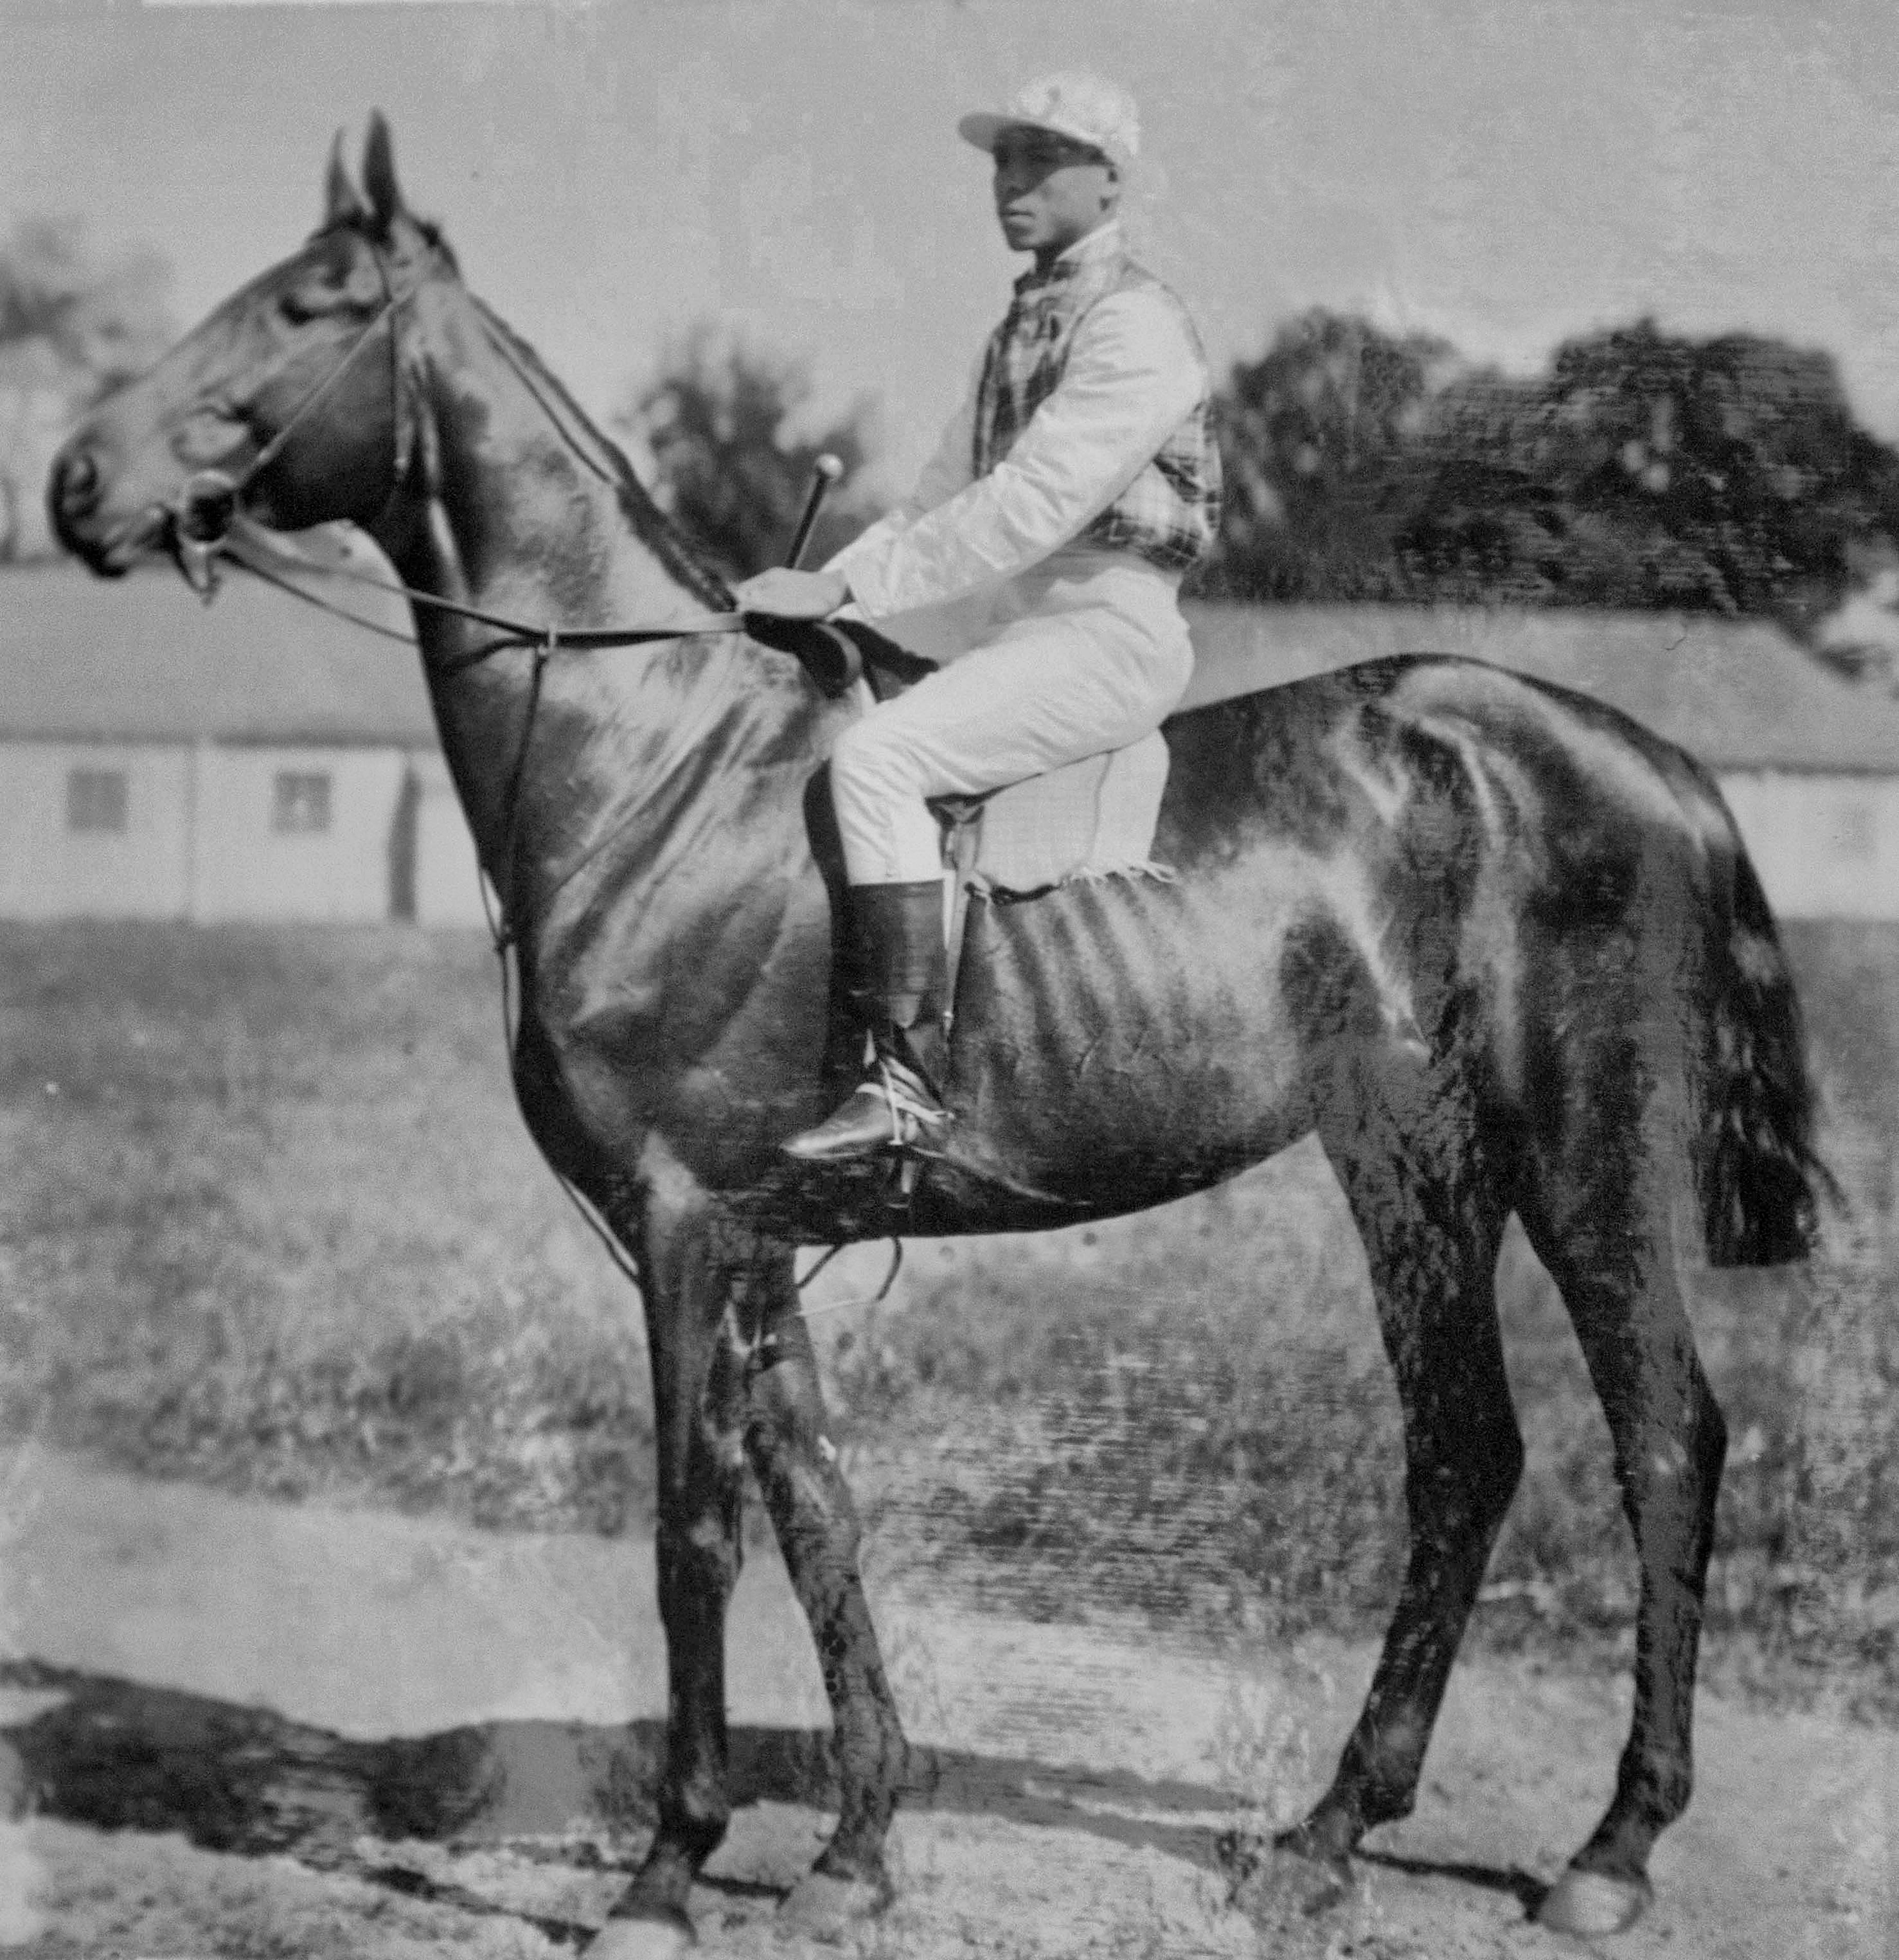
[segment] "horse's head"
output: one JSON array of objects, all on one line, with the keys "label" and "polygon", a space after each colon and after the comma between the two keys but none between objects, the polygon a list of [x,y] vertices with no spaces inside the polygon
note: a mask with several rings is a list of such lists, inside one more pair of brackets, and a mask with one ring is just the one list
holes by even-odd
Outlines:
[{"label": "horse's head", "polygon": [[453,265],[436,234],[406,212],[397,183],[388,128],[379,113],[370,121],[359,195],[342,164],[340,135],[329,163],[324,222],[300,251],[253,280],[217,308],[145,376],[116,392],[88,414],[56,457],[47,492],[56,535],[99,572],[115,576],[152,551],[171,551],[189,574],[194,543],[214,542],[239,508],[272,528],[296,529],[343,518],[367,524],[384,510],[408,462],[402,319],[424,282]]}]

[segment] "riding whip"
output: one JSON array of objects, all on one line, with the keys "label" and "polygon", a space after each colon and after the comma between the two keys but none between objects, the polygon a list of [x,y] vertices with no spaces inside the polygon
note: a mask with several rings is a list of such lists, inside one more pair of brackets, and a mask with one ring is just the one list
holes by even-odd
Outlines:
[{"label": "riding whip", "polygon": [[845,465],[834,453],[825,453],[818,456],[814,463],[811,485],[786,560],[787,568],[796,569],[799,567],[822,502],[830,487],[843,475]]}]

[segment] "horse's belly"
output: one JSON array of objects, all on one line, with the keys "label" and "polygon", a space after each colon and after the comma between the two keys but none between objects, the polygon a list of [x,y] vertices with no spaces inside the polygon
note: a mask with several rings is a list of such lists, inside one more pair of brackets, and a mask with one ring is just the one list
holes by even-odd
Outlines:
[{"label": "horse's belly", "polygon": [[1022,1188],[1095,1213],[1139,1208],[1209,1185],[1294,1141],[1311,1125],[1309,1045],[1280,984],[1288,935],[1297,928],[1303,882],[1203,873],[1174,883],[1138,877],[1077,882],[1026,903],[972,901],[959,997],[953,1073],[951,1153]]}]

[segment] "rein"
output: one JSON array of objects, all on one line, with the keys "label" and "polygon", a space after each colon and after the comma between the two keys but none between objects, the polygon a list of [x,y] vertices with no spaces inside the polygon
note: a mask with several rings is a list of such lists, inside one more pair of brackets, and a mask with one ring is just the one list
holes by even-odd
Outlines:
[{"label": "rein", "polygon": [[[385,295],[383,306],[332,367],[306,393],[289,417],[235,477],[219,469],[202,469],[188,479],[171,515],[186,578],[208,603],[215,593],[215,563],[224,557],[256,572],[260,568],[230,549],[231,533],[239,527],[253,535],[262,530],[240,508],[243,492],[277,458],[296,429],[347,372],[383,326],[389,326],[390,401],[392,416],[392,502],[406,478],[412,445],[403,411],[404,393],[397,315],[419,290],[420,281],[396,293],[380,252],[369,247]],[[444,670],[450,678],[509,646],[533,646],[550,655],[558,648],[602,649],[650,644],[697,634],[742,632],[743,616],[734,611],[664,624],[601,628],[568,628],[524,621],[342,566],[308,568],[496,628],[500,637],[466,654]],[[610,481],[610,476],[577,441],[513,352],[489,327],[484,310],[482,315],[488,337],[568,448],[593,473]],[[304,592],[299,595],[355,624],[387,632]]]},{"label": "rein", "polygon": [[[338,383],[382,326],[389,326],[393,482],[385,511],[402,490],[418,438],[411,435],[397,317],[420,285],[396,293],[381,253],[370,247],[385,294],[383,306],[239,474],[208,468],[188,478],[176,505],[167,508],[181,571],[207,604],[216,596],[219,562],[227,562],[298,599],[369,632],[413,644],[413,638],[329,601],[280,568],[286,558],[304,573],[343,581],[494,628],[495,635],[437,670],[453,679],[508,648],[529,648],[533,656],[522,730],[504,792],[499,870],[491,905],[488,880],[481,887],[491,939],[501,966],[502,1032],[508,1054],[517,1052],[519,972],[507,956],[520,949],[515,894],[517,815],[547,667],[557,652],[649,645],[698,635],[746,632],[745,616],[736,610],[660,623],[595,628],[571,628],[520,619],[342,565],[318,563],[286,546],[240,508],[244,489],[281,454],[294,431]],[[606,482],[614,478],[574,433],[476,301],[488,339],[577,460]],[[561,1188],[617,1268],[637,1286],[641,1278],[616,1234],[590,1198],[557,1166],[551,1166]],[[883,1300],[902,1265],[902,1240],[892,1237],[893,1258],[881,1285],[870,1300],[827,1303],[822,1312]],[[800,1294],[839,1249],[840,1241],[794,1284]],[[768,1336],[750,1357],[754,1368],[767,1360]],[[801,544],[818,501],[815,495],[799,535]]]},{"label": "rein", "polygon": [[[421,438],[412,434],[399,330],[399,314],[421,288],[419,278],[398,293],[380,251],[369,247],[384,294],[383,304],[329,370],[308,390],[288,418],[236,476],[214,467],[195,473],[168,513],[186,581],[208,603],[217,593],[218,562],[225,560],[327,612],[387,638],[408,638],[310,590],[281,571],[236,548],[246,541],[266,560],[290,555],[241,508],[244,490],[281,454],[291,436],[348,371],[381,329],[387,326],[393,454],[391,487],[385,511],[401,492]],[[498,955],[517,943],[514,886],[518,805],[549,663],[557,652],[653,644],[692,636],[743,632],[744,617],[735,610],[660,623],[604,628],[571,628],[521,619],[342,565],[323,565],[298,557],[300,570],[352,583],[495,629],[495,635],[441,665],[438,674],[451,680],[510,648],[531,649],[533,663],[521,737],[504,790],[500,864],[488,926]],[[611,474],[583,445],[489,321],[484,310],[479,310],[487,336],[568,448],[594,474],[611,482]]]},{"label": "rein", "polygon": [[[521,733],[505,787],[498,870],[491,904],[488,880],[481,883],[482,904],[501,972],[501,1005],[504,1045],[513,1056],[518,1039],[518,969],[507,958],[511,948],[520,958],[515,891],[518,810],[547,667],[557,651],[651,644],[698,635],[743,632],[744,619],[736,611],[659,624],[604,628],[571,628],[520,619],[344,565],[316,564],[285,547],[240,508],[243,491],[281,453],[297,428],[345,375],[380,328],[388,326],[393,454],[389,509],[403,487],[417,442],[405,412],[404,369],[398,332],[398,314],[420,285],[396,294],[380,252],[370,247],[386,296],[381,309],[238,475],[207,469],[189,479],[170,515],[181,570],[207,604],[216,595],[218,563],[226,560],[304,602],[371,632],[407,641],[412,638],[324,598],[267,561],[291,558],[303,571],[343,580],[494,628],[495,635],[439,670],[452,679],[508,648],[530,648],[533,660]],[[640,1276],[619,1239],[590,1199],[557,1166],[551,1166],[561,1189],[621,1274],[638,1286]],[[567,446],[597,476],[607,473],[586,451],[484,317],[489,337]]]},{"label": "rein", "polygon": [[[534,647],[549,654],[559,650],[603,649],[650,644],[700,635],[744,632],[744,616],[736,612],[709,614],[666,625],[603,628],[574,628],[535,624],[456,601],[397,581],[379,578],[344,565],[321,565],[299,558],[300,568],[319,576],[339,579],[495,628],[500,637],[483,643],[440,670],[450,679],[508,647]],[[391,631],[267,572],[254,561],[230,549],[233,537],[257,542],[267,530],[238,511],[233,514],[224,536],[199,548],[283,586],[307,602],[361,627],[390,636]],[[275,542],[262,548],[272,555],[285,555]]]}]

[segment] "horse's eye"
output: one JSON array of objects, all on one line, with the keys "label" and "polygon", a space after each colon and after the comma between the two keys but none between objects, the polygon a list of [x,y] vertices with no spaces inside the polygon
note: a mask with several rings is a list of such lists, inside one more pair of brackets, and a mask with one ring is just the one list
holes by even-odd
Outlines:
[{"label": "horse's eye", "polygon": [[349,296],[343,285],[312,279],[286,290],[277,301],[279,314],[288,323],[296,325],[336,313],[348,304]]}]

